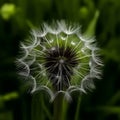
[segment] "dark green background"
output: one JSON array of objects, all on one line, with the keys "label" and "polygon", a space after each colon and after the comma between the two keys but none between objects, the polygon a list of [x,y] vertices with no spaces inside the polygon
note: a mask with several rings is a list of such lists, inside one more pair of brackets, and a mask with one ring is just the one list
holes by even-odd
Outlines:
[{"label": "dark green background", "polygon": [[[81,103],[79,115],[79,119],[84,120],[120,120],[120,58],[120,0],[0,0],[0,120],[31,120],[31,105],[33,96],[28,93],[26,89],[27,88],[22,81],[19,80],[16,74],[15,66],[14,62],[19,50],[19,43],[24,40],[27,36],[30,29],[33,25],[39,27],[43,21],[49,22],[53,20],[59,19],[63,19],[68,20],[79,23],[82,27],[82,32],[85,32],[90,25],[90,22],[93,20],[96,10],[99,10],[100,14],[95,27],[95,34],[97,41],[98,45],[102,50],[102,58],[104,62],[103,75],[102,80],[95,81],[96,89],[86,95],[83,95]],[[35,97],[34,101],[35,111],[35,118],[32,120],[48,120],[49,118],[47,112],[48,110],[52,114],[53,109],[52,107],[53,103],[49,103],[48,98],[47,98],[41,93]],[[6,20],[2,15],[1,9],[5,3],[11,3],[16,6],[14,14],[9,16]],[[77,94],[73,99],[73,103],[70,103],[69,108],[67,113],[67,120],[73,120],[74,115],[77,103]]]}]

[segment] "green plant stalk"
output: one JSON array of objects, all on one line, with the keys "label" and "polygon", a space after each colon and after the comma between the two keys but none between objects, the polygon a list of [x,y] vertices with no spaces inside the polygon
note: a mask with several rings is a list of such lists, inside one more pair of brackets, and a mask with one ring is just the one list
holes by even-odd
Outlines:
[{"label": "green plant stalk", "polygon": [[63,99],[62,109],[62,113],[61,120],[66,120],[67,110],[68,110],[69,102],[67,100]]},{"label": "green plant stalk", "polygon": [[81,94],[78,99],[77,105],[76,109],[75,116],[74,120],[80,120],[79,115],[80,106],[81,102]]},{"label": "green plant stalk", "polygon": [[54,103],[54,111],[53,116],[53,120],[62,120],[62,114],[63,100],[63,95],[62,94],[58,94],[58,95],[54,101],[53,105]]}]

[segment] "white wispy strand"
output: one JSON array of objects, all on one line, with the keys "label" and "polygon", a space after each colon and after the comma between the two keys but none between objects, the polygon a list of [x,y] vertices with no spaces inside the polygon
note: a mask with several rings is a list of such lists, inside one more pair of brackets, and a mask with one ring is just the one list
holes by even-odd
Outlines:
[{"label": "white wispy strand", "polygon": [[66,22],[62,20],[63,21],[57,21],[59,29],[61,29],[61,31],[68,35],[77,33],[80,29],[80,27],[75,24],[74,26],[73,24],[71,25],[67,24]]}]

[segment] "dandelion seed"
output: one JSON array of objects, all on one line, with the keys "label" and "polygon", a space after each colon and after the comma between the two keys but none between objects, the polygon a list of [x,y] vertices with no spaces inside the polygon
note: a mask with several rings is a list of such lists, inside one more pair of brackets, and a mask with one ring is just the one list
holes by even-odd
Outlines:
[{"label": "dandelion seed", "polygon": [[58,21],[51,26],[46,23],[45,23],[41,26],[44,26],[39,30],[32,30],[31,35],[31,39],[26,40],[30,42],[29,43],[25,42],[21,43],[21,50],[23,54],[19,55],[21,56],[17,58],[17,67],[21,76],[26,78],[28,81],[32,81],[32,93],[39,90],[45,90],[50,96],[52,101],[59,93],[63,93],[66,98],[67,99],[71,99],[71,98],[70,94],[75,91],[86,92],[87,88],[88,89],[94,88],[94,84],[93,82],[94,78],[96,78],[100,79],[101,73],[100,67],[103,66],[98,53],[99,49],[95,43],[95,39],[89,39],[83,36],[80,32],[80,27],[76,27],[76,25],[67,24],[65,21]]}]

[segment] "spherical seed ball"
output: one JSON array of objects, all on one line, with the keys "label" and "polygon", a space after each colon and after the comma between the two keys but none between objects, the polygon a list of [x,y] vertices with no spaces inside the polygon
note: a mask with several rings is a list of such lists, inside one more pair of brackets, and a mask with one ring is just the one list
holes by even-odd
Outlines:
[{"label": "spherical seed ball", "polygon": [[58,21],[51,26],[45,23],[43,24],[41,29],[38,29],[32,30],[31,35],[26,41],[21,43],[21,53],[20,57],[17,58],[17,67],[19,70],[19,75],[23,77],[28,81],[26,82],[32,84],[32,93],[39,90],[44,90],[48,92],[52,101],[54,100],[54,99],[57,95],[58,94],[62,92],[68,100],[69,99],[71,98],[70,94],[74,91],[86,92],[87,89],[94,88],[94,85],[93,80],[96,78],[100,79],[101,73],[101,66],[103,65],[99,57],[99,49],[95,43],[95,39],[89,39],[83,36],[80,32],[80,27],[78,27],[78,25],[73,24],[69,24],[64,21]]}]

